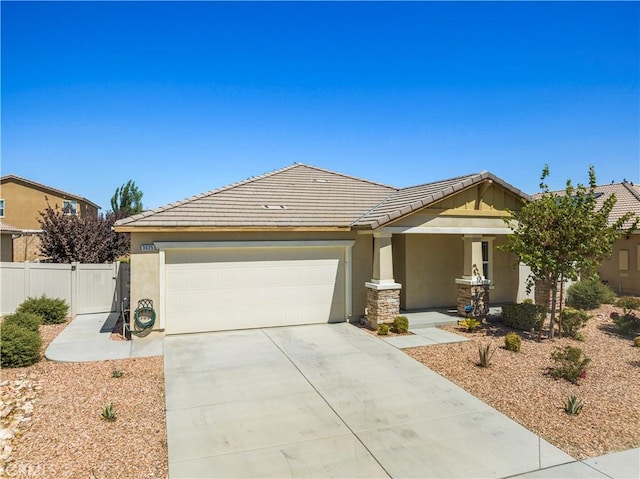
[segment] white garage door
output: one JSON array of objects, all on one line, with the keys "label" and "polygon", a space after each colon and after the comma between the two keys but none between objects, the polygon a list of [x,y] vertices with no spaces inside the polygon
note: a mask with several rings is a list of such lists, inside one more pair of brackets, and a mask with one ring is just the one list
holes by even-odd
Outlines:
[{"label": "white garage door", "polygon": [[165,333],[172,334],[344,321],[346,317],[345,289],[345,247],[298,247],[292,248],[270,247],[265,248],[247,247],[167,250],[165,254]]}]

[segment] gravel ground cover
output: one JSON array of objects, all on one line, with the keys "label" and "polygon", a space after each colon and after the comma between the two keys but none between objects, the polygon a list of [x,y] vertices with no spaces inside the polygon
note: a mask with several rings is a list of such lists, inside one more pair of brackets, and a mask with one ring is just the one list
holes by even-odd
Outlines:
[{"label": "gravel ground cover", "polygon": [[[504,349],[504,335],[511,330],[498,323],[484,325],[478,332],[469,333],[455,326],[445,326],[441,328],[471,338],[468,342],[421,347],[404,350],[407,354],[421,362],[577,459],[582,459],[640,446],[640,348],[633,347],[633,341],[618,335],[609,314],[622,309],[608,305],[590,312],[593,316],[583,330],[585,341],[577,341],[569,338],[536,340],[536,335],[519,332],[523,339],[521,351],[516,353]],[[580,347],[591,362],[587,367],[587,377],[575,385],[563,379],[556,380],[548,374],[548,368],[552,366],[551,353],[554,349],[567,345]],[[478,367],[478,346],[489,344],[496,349],[489,368]],[[566,413],[563,406],[567,397],[574,394],[585,403],[580,415],[573,416]]]},{"label": "gravel ground cover", "polygon": [[[28,392],[33,407],[30,417],[8,443],[10,452],[4,475],[10,477],[100,478],[142,478],[167,477],[167,462],[163,363],[162,357],[152,357],[87,363],[54,363],[44,359],[31,367],[2,370],[1,382],[8,381],[2,393],[23,395]],[[66,325],[42,325],[43,350]],[[103,406],[111,402],[117,414],[116,420],[112,422],[103,421],[100,416]],[[122,370],[122,378],[112,378],[113,370]],[[12,384],[23,384],[21,388],[8,388]],[[18,397],[12,400],[20,403],[22,398]]]}]

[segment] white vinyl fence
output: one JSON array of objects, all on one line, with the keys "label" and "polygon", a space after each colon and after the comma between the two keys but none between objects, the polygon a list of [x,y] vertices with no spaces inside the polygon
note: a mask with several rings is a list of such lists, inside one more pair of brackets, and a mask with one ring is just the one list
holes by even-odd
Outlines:
[{"label": "white vinyl fence", "polygon": [[118,262],[110,264],[83,264],[79,263],[65,264],[39,263],[12,263],[2,262],[0,266],[0,314],[11,314],[28,297],[45,296],[64,299],[70,306],[70,315],[74,318],[77,314],[119,311],[122,296],[127,294],[129,273],[129,265]]}]

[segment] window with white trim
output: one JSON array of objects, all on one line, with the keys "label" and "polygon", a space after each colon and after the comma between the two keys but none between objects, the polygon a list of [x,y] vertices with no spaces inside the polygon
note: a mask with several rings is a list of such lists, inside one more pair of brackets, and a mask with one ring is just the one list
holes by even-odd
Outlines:
[{"label": "window with white trim", "polygon": [[78,211],[78,206],[77,201],[71,200],[64,200],[62,209],[64,214],[67,215],[77,215]]},{"label": "window with white trim", "polygon": [[482,276],[487,279],[493,282],[493,238],[491,238],[482,241]]}]

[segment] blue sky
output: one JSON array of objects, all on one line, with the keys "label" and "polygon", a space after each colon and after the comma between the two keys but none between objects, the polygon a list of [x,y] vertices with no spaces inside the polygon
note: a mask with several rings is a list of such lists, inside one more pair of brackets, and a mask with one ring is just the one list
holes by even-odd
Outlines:
[{"label": "blue sky", "polygon": [[298,162],[306,163],[396,186],[409,186],[487,169],[527,193],[537,192],[540,174],[545,162],[551,167],[550,187],[562,189],[566,179],[586,183],[588,165],[595,164],[599,184],[625,179],[640,183],[640,6],[639,2],[406,3],[84,2],[1,2],[2,39],[2,174],[15,174],[87,197],[107,210],[115,188],[132,178],[144,193],[143,205],[152,208]]}]

